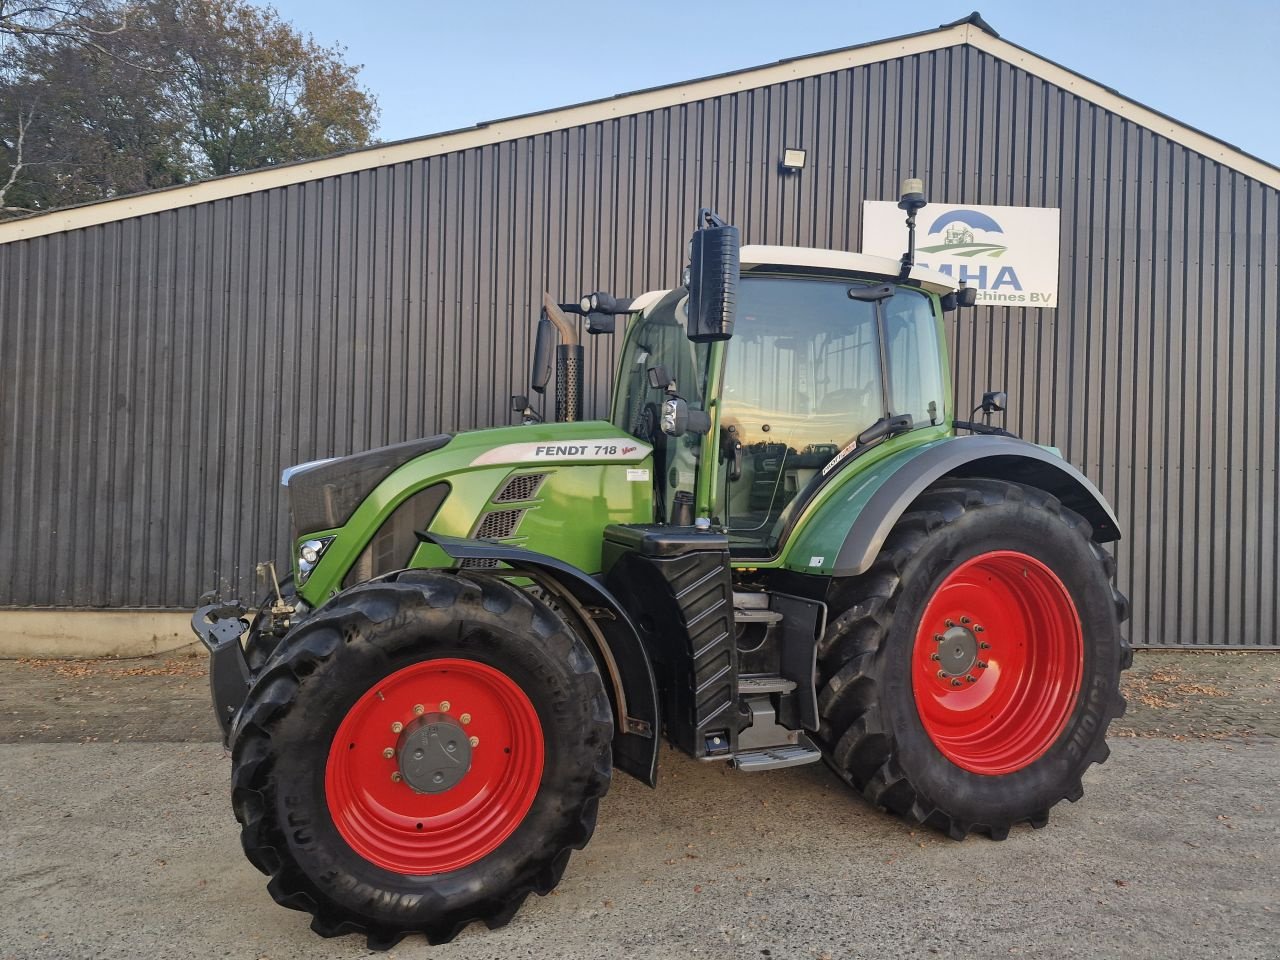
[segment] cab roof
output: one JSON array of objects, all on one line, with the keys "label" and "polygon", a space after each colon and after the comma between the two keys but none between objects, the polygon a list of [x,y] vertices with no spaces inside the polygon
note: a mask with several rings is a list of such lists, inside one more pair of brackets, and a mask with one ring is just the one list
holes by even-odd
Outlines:
[{"label": "cab roof", "polygon": [[[740,250],[741,267],[744,272],[752,268],[770,266],[795,267],[872,275],[892,281],[899,277],[901,262],[890,258],[866,254],[814,248],[766,245],[745,245]],[[953,278],[936,271],[917,266],[912,268],[909,276],[928,292],[943,295],[954,291],[958,288]]]}]

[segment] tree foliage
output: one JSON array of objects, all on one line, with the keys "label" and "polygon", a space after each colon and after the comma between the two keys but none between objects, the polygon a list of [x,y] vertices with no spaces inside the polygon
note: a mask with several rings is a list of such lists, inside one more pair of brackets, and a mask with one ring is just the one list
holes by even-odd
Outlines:
[{"label": "tree foliage", "polygon": [[370,143],[377,116],[376,100],[359,82],[359,67],[345,63],[342,48],[327,48],[302,35],[270,9],[238,0],[74,0],[20,5],[0,0],[0,211],[13,214],[94,200],[326,154]]}]

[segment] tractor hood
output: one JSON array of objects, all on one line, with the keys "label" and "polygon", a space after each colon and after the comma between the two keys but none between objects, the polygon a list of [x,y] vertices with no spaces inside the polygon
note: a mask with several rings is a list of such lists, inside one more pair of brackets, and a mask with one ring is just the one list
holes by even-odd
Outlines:
[{"label": "tractor hood", "polygon": [[298,534],[338,527],[346,523],[364,498],[396,468],[421,455],[445,446],[452,438],[447,434],[382,447],[346,457],[318,460],[286,468],[282,473],[282,483],[289,491],[290,511],[294,530]]},{"label": "tractor hood", "polygon": [[415,533],[422,529],[447,536],[498,540],[552,555],[591,573],[598,572],[603,528],[611,523],[652,522],[651,447],[606,421],[589,421],[496,428],[432,437],[384,447],[351,456],[302,464],[284,471],[292,524],[292,563],[302,596],[316,606],[342,588],[403,567],[453,565],[429,544],[420,543]]}]

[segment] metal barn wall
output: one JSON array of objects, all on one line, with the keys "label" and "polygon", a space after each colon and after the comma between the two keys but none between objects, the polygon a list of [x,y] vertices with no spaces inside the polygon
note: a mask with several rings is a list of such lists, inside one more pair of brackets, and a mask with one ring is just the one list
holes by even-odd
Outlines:
[{"label": "metal barn wall", "polygon": [[[1117,550],[1120,584],[1133,601],[1132,638],[1143,644],[1275,644],[1278,617],[1277,412],[1279,193],[973,48],[961,46],[472,150],[335,177],[0,246],[0,605],[186,607],[211,585],[253,591],[253,561],[280,552],[287,530],[277,477],[282,465],[438,432],[510,422],[505,397],[524,388],[534,312],[542,288],[567,297],[597,287],[625,294],[674,283],[697,206],[710,204],[742,227],[746,242],[859,248],[862,199],[894,198],[901,175],[919,174],[935,201],[1050,206],[1062,208],[1060,309],[982,308],[961,312],[953,324],[959,405],[995,386],[1011,393],[1010,428],[1060,448],[1111,497],[1127,531]],[[592,341],[590,412],[604,412],[614,344]],[[809,164],[797,177],[778,172],[783,146],[806,147]]]}]

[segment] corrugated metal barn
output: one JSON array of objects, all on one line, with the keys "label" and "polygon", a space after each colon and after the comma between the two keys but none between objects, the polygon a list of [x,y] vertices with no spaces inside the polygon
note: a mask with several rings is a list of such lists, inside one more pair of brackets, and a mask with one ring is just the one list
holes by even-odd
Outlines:
[{"label": "corrugated metal barn", "polygon": [[[895,199],[901,176],[922,176],[931,201],[1061,208],[1059,309],[983,306],[952,314],[958,409],[990,387],[1009,390],[1011,430],[1058,447],[1109,496],[1126,527],[1117,549],[1120,585],[1133,601],[1132,638],[1141,645],[1273,646],[1280,626],[1277,379],[1280,374],[1280,171],[1005,41],[973,18],[929,32],[430,137],[4,223],[0,236],[0,606],[183,609],[214,583],[253,592],[255,560],[279,553],[288,537],[278,471],[288,464],[450,430],[512,422],[506,397],[525,390],[536,308],[544,288],[565,300],[596,288],[628,295],[674,282],[698,206],[711,206],[743,229],[744,242],[859,249],[863,199]],[[609,338],[591,338],[587,413],[603,412],[614,362]],[[806,149],[806,169],[790,176],[779,168],[785,147]]]}]

